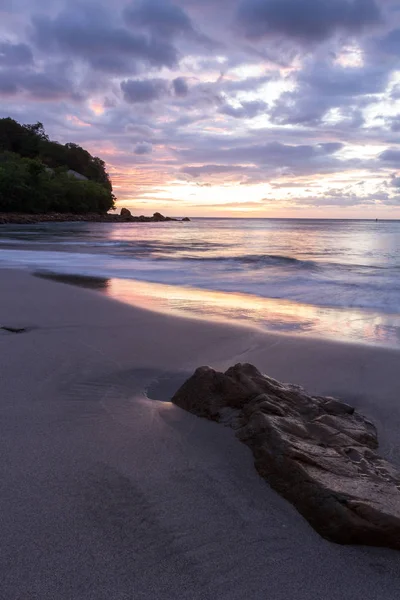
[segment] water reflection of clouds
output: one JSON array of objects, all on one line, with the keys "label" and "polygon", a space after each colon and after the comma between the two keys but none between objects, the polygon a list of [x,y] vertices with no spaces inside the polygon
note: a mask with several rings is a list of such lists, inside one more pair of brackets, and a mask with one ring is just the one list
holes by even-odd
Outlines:
[{"label": "water reflection of clouds", "polygon": [[400,315],[387,315],[365,310],[324,308],[282,300],[263,298],[246,294],[229,293],[127,280],[111,279],[106,293],[112,298],[145,308],[206,319],[229,320],[239,323],[249,323],[270,331],[307,335],[351,342],[374,344],[390,347],[400,347]]}]

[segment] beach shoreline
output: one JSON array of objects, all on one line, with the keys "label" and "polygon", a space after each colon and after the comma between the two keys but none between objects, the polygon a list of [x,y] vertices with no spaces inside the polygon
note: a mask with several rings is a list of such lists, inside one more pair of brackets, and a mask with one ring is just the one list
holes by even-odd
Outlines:
[{"label": "beach shoreline", "polygon": [[397,552],[383,549],[333,545],[319,537],[294,509],[257,476],[249,450],[235,440],[230,429],[198,419],[170,404],[169,398],[195,367],[206,364],[222,371],[237,362],[250,362],[275,379],[302,385],[311,393],[337,396],[373,420],[378,427],[381,454],[400,466],[398,383],[399,351],[394,350],[268,333],[253,328],[168,315],[130,306],[92,291],[35,277],[24,270],[0,270],[0,325],[25,329],[21,334],[0,330],[2,390],[0,436],[3,490],[0,496],[0,511],[8,517],[3,528],[0,565],[5,576],[0,584],[1,595],[10,600],[39,598],[115,600],[124,598],[257,599],[264,598],[310,600],[397,598],[400,581]]},{"label": "beach shoreline", "polygon": [[179,219],[170,217],[166,217],[157,212],[152,217],[142,216],[132,216],[128,210],[129,215],[124,214],[110,213],[103,214],[95,213],[80,213],[76,214],[70,213],[46,213],[42,214],[14,213],[4,213],[0,212],[0,225],[29,225],[43,223],[73,223],[77,222],[100,223],[147,223],[180,222],[191,221],[187,218]]},{"label": "beach shoreline", "polygon": [[180,222],[154,223],[144,226],[139,223],[52,223],[0,226],[0,267],[34,269],[43,272],[103,278],[108,281],[108,294],[113,297],[151,306],[157,310],[179,312],[192,316],[240,321],[259,326],[269,331],[400,348],[400,320],[397,240],[400,232],[398,224],[379,225],[362,222],[345,223],[289,221],[247,220],[238,221],[227,219],[208,220],[196,219],[186,225]]}]

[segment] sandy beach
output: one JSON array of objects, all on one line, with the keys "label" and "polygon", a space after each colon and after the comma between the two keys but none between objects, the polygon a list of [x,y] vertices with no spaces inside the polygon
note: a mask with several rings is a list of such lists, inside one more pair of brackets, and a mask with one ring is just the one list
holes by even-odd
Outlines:
[{"label": "sandy beach", "polygon": [[1,487],[0,598],[7,600],[134,600],[148,599],[297,600],[396,600],[400,589],[400,553],[380,548],[339,546],[323,540],[296,511],[256,474],[250,450],[236,440],[231,430],[190,415],[167,401],[180,385],[200,364],[223,370],[238,362],[251,362],[271,377],[305,386],[310,392],[335,396],[352,404],[378,425],[381,454],[400,467],[399,351],[265,333],[259,329],[171,316],[125,305],[92,291],[38,278],[22,270],[1,270],[0,326],[26,328],[22,334],[0,330],[0,409]]}]

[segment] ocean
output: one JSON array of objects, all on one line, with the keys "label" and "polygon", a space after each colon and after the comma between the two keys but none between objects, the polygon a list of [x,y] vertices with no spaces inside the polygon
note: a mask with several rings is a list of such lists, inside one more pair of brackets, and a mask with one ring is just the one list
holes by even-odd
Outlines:
[{"label": "ocean", "polygon": [[147,307],[203,318],[228,319],[237,323],[250,323],[271,331],[400,348],[400,221],[276,219],[215,219],[197,218],[188,223],[177,222],[146,224],[60,223],[28,225],[0,225],[0,267],[28,268],[38,272],[89,276],[99,279],[100,289],[114,298]]}]

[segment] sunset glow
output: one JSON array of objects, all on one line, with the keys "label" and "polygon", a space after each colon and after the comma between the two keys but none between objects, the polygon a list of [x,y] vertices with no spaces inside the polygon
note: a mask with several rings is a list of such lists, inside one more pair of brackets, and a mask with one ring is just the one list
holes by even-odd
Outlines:
[{"label": "sunset glow", "polygon": [[218,3],[202,3],[186,0],[138,1],[118,0],[114,7],[98,2],[95,17],[89,4],[58,0],[45,6],[37,1],[20,0],[3,8],[0,30],[0,89],[2,116],[10,116],[24,122],[42,121],[52,139],[77,142],[106,161],[119,205],[149,215],[155,208],[173,215],[333,217],[400,218],[399,167],[400,95],[400,14],[393,0],[384,3],[366,2],[350,24],[343,5],[353,5],[352,0],[335,1],[335,20],[320,0],[304,0],[310,13],[317,15],[312,31],[295,19],[294,0],[283,0],[281,10],[270,0],[265,0],[258,19],[258,0],[238,0],[223,9]]}]

